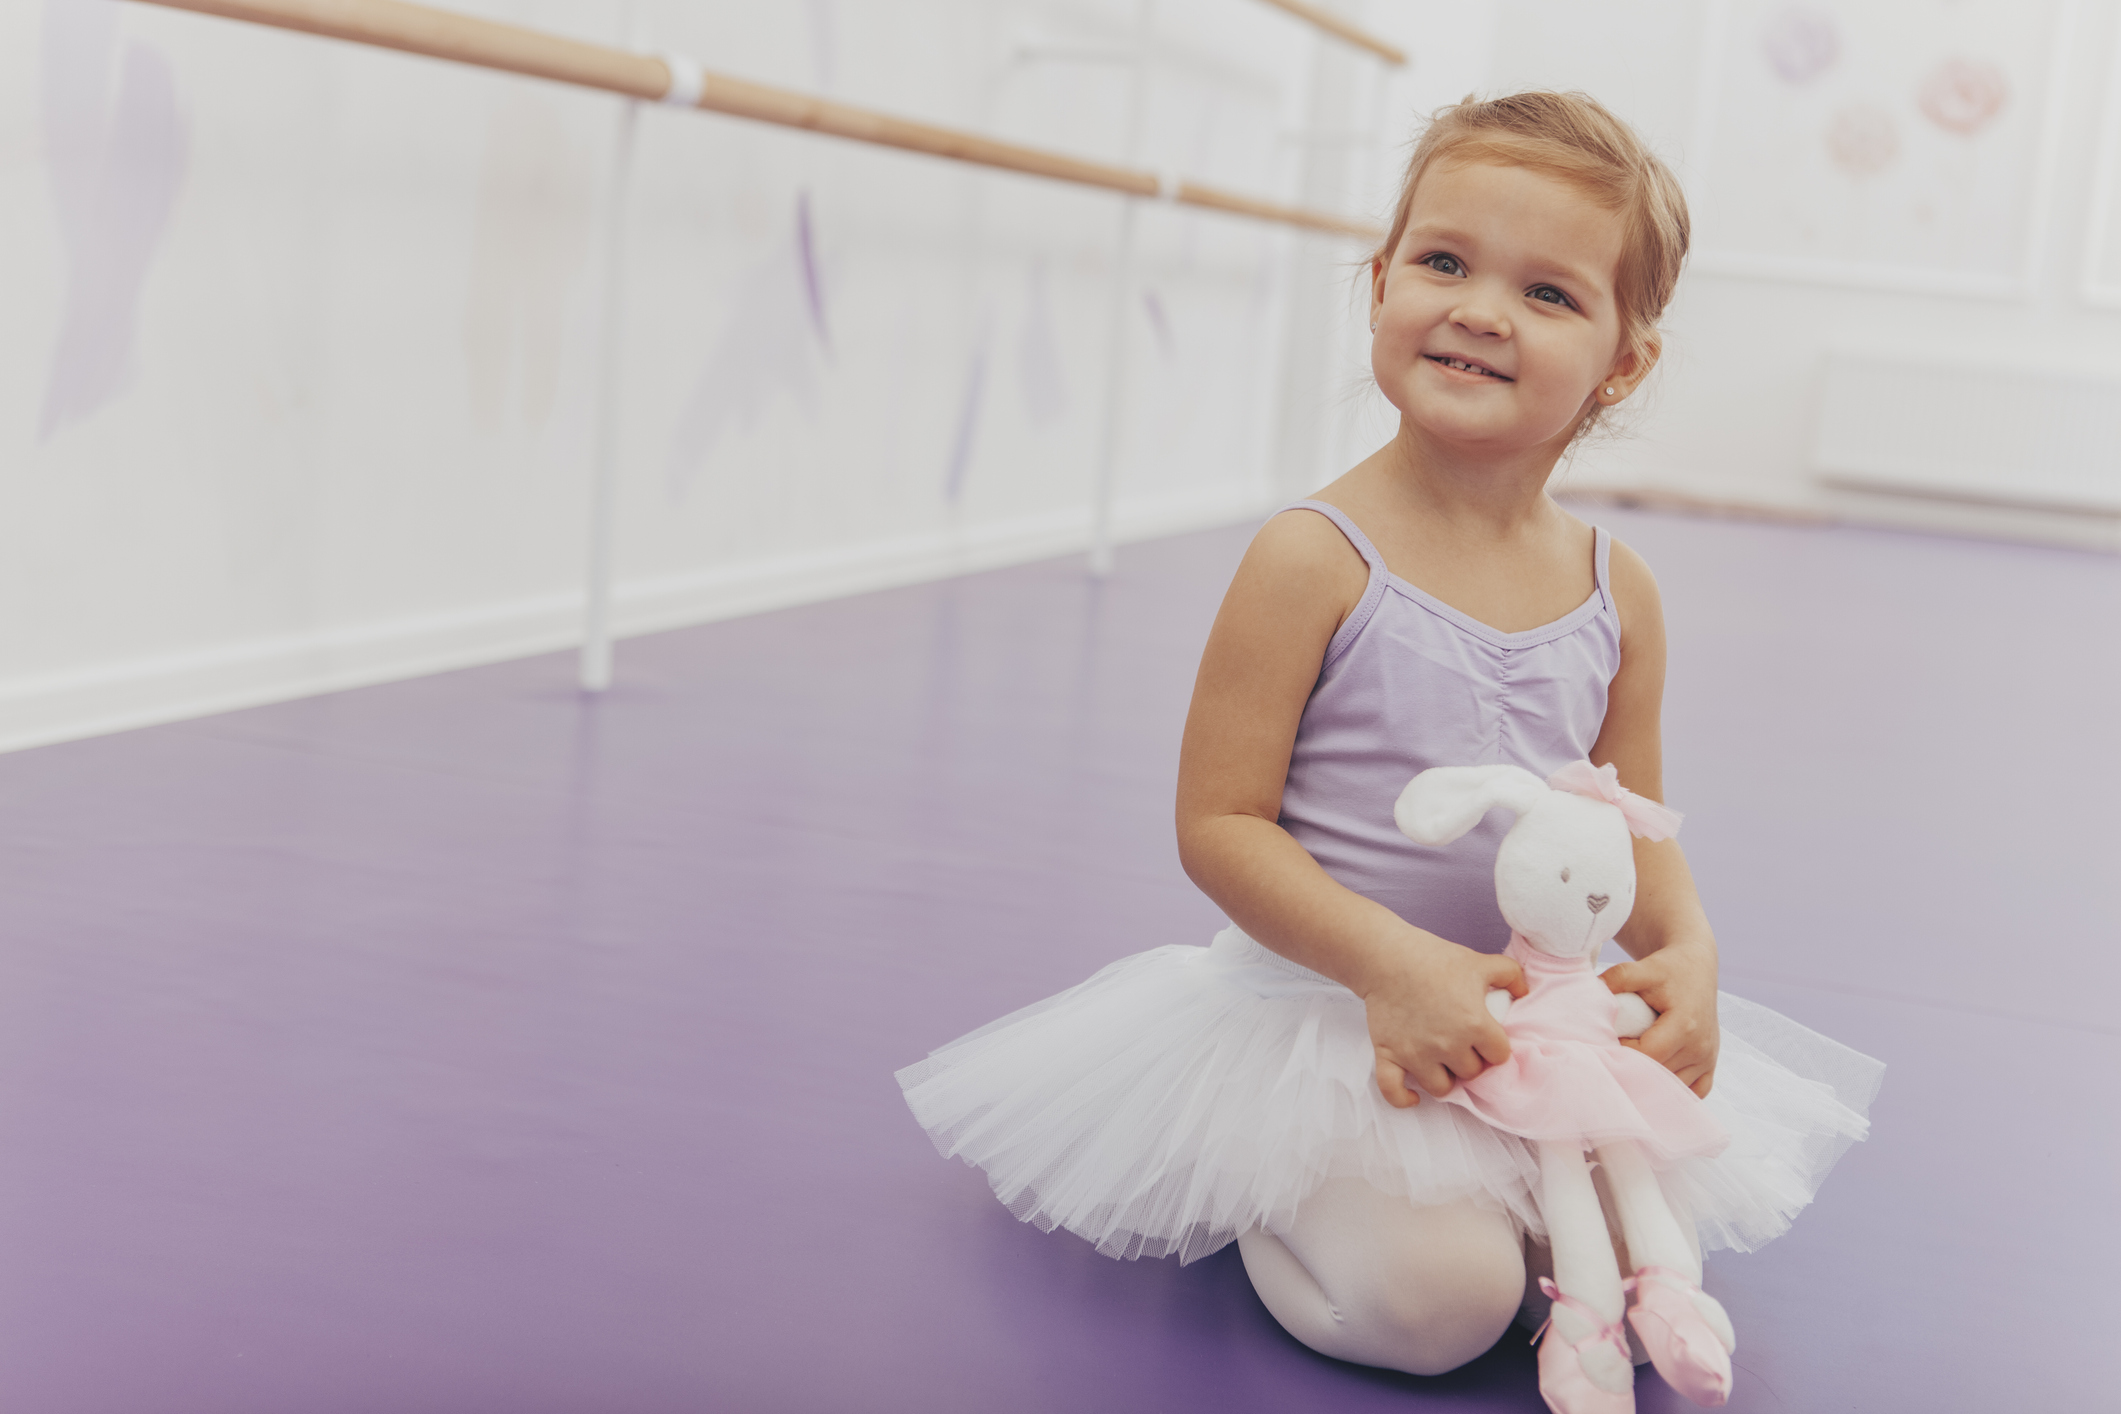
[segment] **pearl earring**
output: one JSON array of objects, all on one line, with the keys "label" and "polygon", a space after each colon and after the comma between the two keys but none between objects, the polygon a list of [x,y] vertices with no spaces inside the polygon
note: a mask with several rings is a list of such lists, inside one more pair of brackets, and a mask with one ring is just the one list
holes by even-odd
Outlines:
[{"label": "pearl earring", "polygon": [[1604,392],[1607,397],[1611,397],[1615,396],[1615,389],[1611,386],[1607,386],[1604,390]]}]

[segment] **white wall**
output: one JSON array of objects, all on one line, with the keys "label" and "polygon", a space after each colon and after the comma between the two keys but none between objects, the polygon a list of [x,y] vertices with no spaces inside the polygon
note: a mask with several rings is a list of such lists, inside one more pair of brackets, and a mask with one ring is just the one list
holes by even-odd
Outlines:
[{"label": "white wall", "polygon": [[[561,646],[577,633],[596,388],[597,270],[619,102],[603,95],[110,0],[40,0],[0,9],[0,748]],[[1102,405],[1119,199],[716,117],[642,109],[624,242],[619,621],[630,632],[1083,546]],[[1354,252],[1250,221],[1144,205],[1137,286],[1126,298],[1129,382],[1120,446],[1121,532],[1137,536],[1238,518],[1342,461],[1347,419],[1326,416],[1357,368],[1343,264]],[[679,49],[727,72],[1094,157],[1125,160],[1125,70],[1050,54],[1125,42],[1135,0],[638,1],[638,47]],[[1155,70],[1138,163],[1244,191],[1357,211],[1378,197],[1385,153],[1373,143],[1321,168],[1305,127],[1337,102],[1363,121],[1433,105],[1478,81],[1488,12],[1398,1],[1343,6],[1411,48],[1438,51],[1375,95],[1376,67],[1252,0],[1157,0]],[[454,0],[461,9],[603,42],[625,43],[625,0]],[[1448,47],[1424,39],[1440,16],[1471,13]]]},{"label": "white wall", "polygon": [[[2091,397],[2121,401],[2121,311],[2087,301],[2084,280],[2103,112],[2117,100],[2121,7],[2115,0],[2082,0],[2058,87],[2011,94],[2010,103],[2029,116],[2053,100],[2058,121],[2048,200],[2034,213],[2033,278],[2025,293],[2008,297],[1910,292],[1809,279],[1741,277],[1701,264],[1690,270],[1668,319],[1668,355],[1631,435],[1586,450],[1569,479],[1576,486],[1645,488],[1692,497],[1912,526],[2121,550],[2121,517],[2054,510],[2041,465],[1999,466],[1982,498],[1853,490],[1822,479],[1817,443],[1830,349],[1886,349],[1953,366],[1946,384],[1977,417],[2010,421],[2020,408],[2001,374],[2054,371],[2090,379]],[[1696,0],[1499,0],[1501,33],[1489,84],[1497,90],[1542,86],[1586,89],[1634,123],[1682,170],[1698,204],[1707,173],[1697,156],[1702,57],[1717,6]],[[2088,448],[2110,499],[2121,504],[2121,447]],[[1952,7],[1921,0],[1899,0],[1910,39]],[[2107,150],[2103,166],[2121,169],[2121,151]],[[1752,33],[1725,34],[1729,43],[1750,44]]]},{"label": "white wall", "polygon": [[[0,9],[0,748],[562,646],[576,635],[590,469],[602,207],[619,105],[604,96],[111,0],[41,0]],[[1098,444],[1120,203],[1105,196],[718,118],[644,108],[628,211],[620,447],[620,625],[635,631],[1082,547]],[[2121,517],[1852,490],[1822,482],[1817,445],[1830,351],[1882,345],[1962,364],[1969,416],[2014,414],[1995,363],[2121,378],[2121,309],[2083,298],[2102,104],[2114,104],[2121,0],[2083,0],[2056,96],[2057,138],[2027,293],[1999,299],[1691,270],[1670,318],[1667,361],[1630,434],[1585,451],[1567,482],[2084,544],[2121,545]],[[1348,0],[1342,7],[1416,55],[1378,88],[1378,67],[1254,0],[1157,0],[1155,76],[1138,161],[1237,189],[1351,211],[1382,211],[1415,115],[1477,88],[1586,87],[1638,124],[1701,187],[1715,172],[1694,160],[1710,16],[1751,0]],[[1128,383],[1120,443],[1121,532],[1137,536],[1244,517],[1331,476],[1389,434],[1388,410],[1367,384],[1353,245],[1145,204],[1138,281],[1126,298]],[[693,52],[714,68],[1096,157],[1125,159],[1125,72],[1052,54],[1124,42],[1136,0],[637,1],[638,44]],[[624,42],[625,0],[470,0],[478,12],[606,42]],[[1914,24],[1938,5],[1898,0]]]}]

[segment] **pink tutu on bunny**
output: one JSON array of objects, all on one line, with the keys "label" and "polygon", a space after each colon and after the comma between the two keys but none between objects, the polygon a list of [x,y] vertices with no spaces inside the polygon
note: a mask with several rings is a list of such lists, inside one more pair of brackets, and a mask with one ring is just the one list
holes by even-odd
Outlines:
[{"label": "pink tutu on bunny", "polygon": [[1507,1060],[1454,1087],[1443,1099],[1469,1110],[1495,1128],[1530,1139],[1637,1140],[1661,1168],[1678,1159],[1717,1156],[1729,1143],[1729,1134],[1682,1081],[1649,1056],[1618,1044],[1613,1025],[1618,999],[1594,973],[1588,958],[1560,959],[1534,948],[1520,935],[1513,936],[1504,954],[1520,964],[1530,989],[1526,996],[1511,1002],[1503,1024],[1512,1050]]}]

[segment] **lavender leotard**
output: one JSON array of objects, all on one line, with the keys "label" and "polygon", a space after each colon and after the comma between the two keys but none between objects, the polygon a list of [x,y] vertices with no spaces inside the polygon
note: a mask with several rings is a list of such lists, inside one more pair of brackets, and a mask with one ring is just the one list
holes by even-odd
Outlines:
[{"label": "lavender leotard", "polygon": [[1620,664],[1620,627],[1608,583],[1609,536],[1596,530],[1594,592],[1582,606],[1553,624],[1508,634],[1477,621],[1389,572],[1369,540],[1342,511],[1318,501],[1302,501],[1291,507],[1324,515],[1342,531],[1370,567],[1366,593],[1332,640],[1297,732],[1283,795],[1280,823],[1335,879],[1419,927],[1481,952],[1501,952],[1511,935],[1496,902],[1493,864],[1511,819],[1502,811],[1447,848],[1419,847],[1397,830],[1391,813],[1398,789],[1427,767],[1510,763],[1544,778],[1568,762],[1586,758],[1604,723],[1608,686]]}]

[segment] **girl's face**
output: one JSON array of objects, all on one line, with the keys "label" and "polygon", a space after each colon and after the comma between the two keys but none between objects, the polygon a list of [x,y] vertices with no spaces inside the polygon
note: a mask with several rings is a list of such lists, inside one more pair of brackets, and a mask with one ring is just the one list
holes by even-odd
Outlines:
[{"label": "girl's face", "polygon": [[1554,177],[1512,165],[1431,163],[1417,183],[1404,236],[1389,260],[1373,264],[1373,375],[1410,429],[1469,452],[1500,455],[1565,444],[1592,401],[1617,402],[1647,373],[1655,349],[1640,358],[1619,353],[1621,322],[1614,291],[1624,232],[1621,218]]}]

